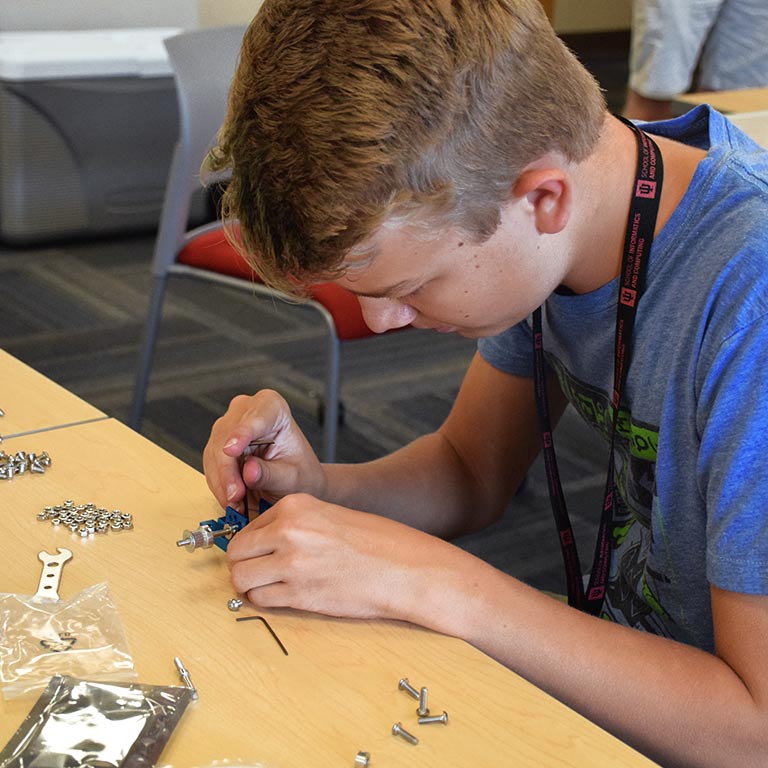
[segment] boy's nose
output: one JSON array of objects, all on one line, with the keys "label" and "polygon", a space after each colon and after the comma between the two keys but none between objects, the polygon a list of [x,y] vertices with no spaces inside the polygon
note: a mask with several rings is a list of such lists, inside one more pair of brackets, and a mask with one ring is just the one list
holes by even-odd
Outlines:
[{"label": "boy's nose", "polygon": [[417,313],[412,307],[395,299],[384,298],[359,297],[361,307],[364,319],[369,328],[376,333],[382,333],[386,331],[407,326],[415,319]]}]

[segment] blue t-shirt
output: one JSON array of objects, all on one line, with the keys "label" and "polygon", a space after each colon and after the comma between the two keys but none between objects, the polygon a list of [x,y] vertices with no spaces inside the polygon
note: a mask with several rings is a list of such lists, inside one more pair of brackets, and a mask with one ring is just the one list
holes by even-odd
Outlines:
[{"label": "blue t-shirt", "polygon": [[[606,618],[712,651],[714,647],[709,585],[741,593],[768,594],[768,373],[764,370],[768,359],[768,151],[762,149],[718,113],[704,105],[675,120],[644,126],[646,130],[708,151],[680,204],[654,241],[648,264],[645,293],[639,302],[630,367],[620,409],[616,453],[616,485],[619,495],[609,582],[603,610]],[[615,318],[618,287],[617,279],[587,295],[552,295],[545,304],[543,322],[545,356],[574,409],[596,430],[608,438],[611,420]],[[478,344],[482,356],[500,371],[532,376],[530,322],[524,322]],[[585,552],[591,553],[593,542],[584,542]]]}]

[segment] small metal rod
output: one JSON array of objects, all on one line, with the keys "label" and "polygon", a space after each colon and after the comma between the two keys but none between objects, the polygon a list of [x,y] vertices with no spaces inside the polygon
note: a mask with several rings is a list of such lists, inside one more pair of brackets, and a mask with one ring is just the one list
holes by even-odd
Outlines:
[{"label": "small metal rod", "polygon": [[183,684],[192,692],[192,698],[196,700],[198,697],[198,693],[196,688],[192,682],[189,673],[178,656],[173,658]]},{"label": "small metal rod", "polygon": [[273,637],[282,650],[287,657],[288,651],[278,637],[265,618],[261,616],[247,616],[243,617],[236,618],[236,621],[240,622],[244,621],[257,620],[261,621],[265,626]]},{"label": "small metal rod", "polygon": [[[268,441],[252,440],[246,447],[240,457],[239,465],[241,477],[242,475],[244,461],[247,457],[255,454],[257,449],[265,447],[274,444],[274,441]],[[243,498],[243,515],[250,521],[250,516],[248,500],[248,490],[246,487],[246,492]]]}]

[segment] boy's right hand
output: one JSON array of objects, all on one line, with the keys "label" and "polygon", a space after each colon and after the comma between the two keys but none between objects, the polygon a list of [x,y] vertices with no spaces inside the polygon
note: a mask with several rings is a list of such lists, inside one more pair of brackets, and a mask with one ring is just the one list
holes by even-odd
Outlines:
[{"label": "boy's right hand", "polygon": [[[278,393],[271,390],[263,390],[252,396],[240,395],[233,398],[226,413],[215,422],[203,453],[203,466],[208,486],[222,507],[231,506],[240,509],[246,492],[250,490],[249,504],[263,498],[272,503],[286,494],[301,492],[323,498],[326,480],[324,470],[312,448],[292,417],[287,403]],[[252,441],[269,441],[273,444],[258,448],[252,454],[249,445]]]}]

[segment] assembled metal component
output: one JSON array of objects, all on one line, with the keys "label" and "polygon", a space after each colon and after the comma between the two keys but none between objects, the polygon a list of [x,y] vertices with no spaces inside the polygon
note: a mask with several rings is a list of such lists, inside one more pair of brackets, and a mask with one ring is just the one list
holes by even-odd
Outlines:
[{"label": "assembled metal component", "polygon": [[229,611],[237,611],[241,608],[244,603],[243,599],[237,598],[230,598],[227,604]]},{"label": "assembled metal component", "polygon": [[396,735],[401,737],[410,743],[416,746],[419,742],[419,739],[415,736],[407,731],[402,727],[401,723],[397,722],[392,727],[392,731],[393,735]]},{"label": "assembled metal component", "polygon": [[183,684],[192,692],[192,698],[196,700],[198,699],[198,693],[196,688],[192,682],[188,671],[185,667],[179,656],[173,658]]},{"label": "assembled metal component", "polygon": [[176,547],[184,547],[190,552],[194,552],[197,548],[202,548],[206,549],[212,546],[217,538],[222,537],[230,538],[240,529],[227,523],[220,530],[213,530],[209,525],[201,524],[199,528],[193,531],[187,530],[183,531],[183,538],[176,542]]},{"label": "assembled metal component", "polygon": [[417,709],[417,715],[420,717],[425,717],[429,716],[429,710],[427,705],[427,701],[428,691],[426,687],[422,687],[420,690],[419,699],[419,706]]},{"label": "assembled metal component", "polygon": [[358,767],[367,768],[370,764],[370,753],[362,751],[359,751],[356,756],[354,764],[356,768]]},{"label": "assembled metal component", "polygon": [[65,562],[72,558],[73,554],[70,550],[63,548],[58,548],[55,555],[44,551],[38,552],[38,558],[43,564],[43,569],[37,591],[33,598],[37,598],[55,600],[59,600],[58,590],[60,582],[62,569]]},{"label": "assembled metal component", "polygon": [[443,711],[442,715],[427,716],[419,717],[417,722],[421,725],[437,723],[448,724],[448,716],[447,712]]},{"label": "assembled metal component", "polygon": [[415,699],[419,700],[420,696],[419,692],[415,688],[410,685],[407,678],[402,678],[398,684],[398,689],[403,690],[410,694]]}]

